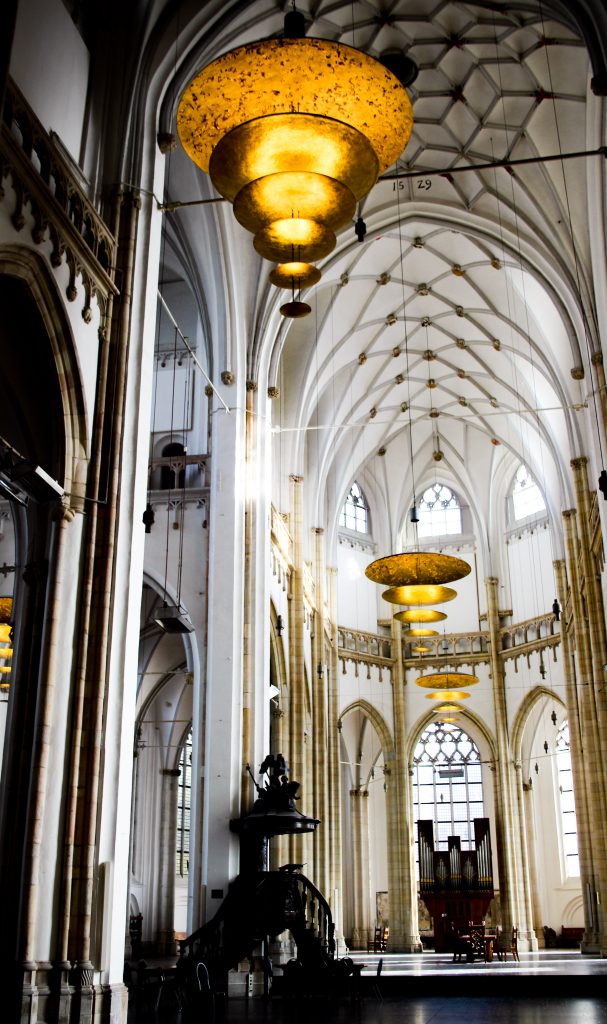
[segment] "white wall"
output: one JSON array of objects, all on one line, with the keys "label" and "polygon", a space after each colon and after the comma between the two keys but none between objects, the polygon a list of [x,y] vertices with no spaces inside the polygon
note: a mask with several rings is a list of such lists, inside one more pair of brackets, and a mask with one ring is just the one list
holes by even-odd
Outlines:
[{"label": "white wall", "polygon": [[[337,552],[338,581],[337,588],[338,624],[369,632],[377,632],[378,623],[377,585],[365,577],[365,569],[376,557],[371,548],[360,544],[353,538],[340,535]],[[390,618],[390,607],[385,603],[384,618]]]},{"label": "white wall", "polygon": [[11,54],[10,73],[46,130],[56,132],[75,161],[79,163],[87,96],[90,57],[87,49],[61,0],[19,0],[13,48]]},{"label": "white wall", "polygon": [[546,525],[542,524],[534,529],[511,535],[508,539],[506,551],[507,565],[513,622],[520,622],[539,615],[550,609],[556,595],[556,588],[552,563],[553,557],[550,532]]}]

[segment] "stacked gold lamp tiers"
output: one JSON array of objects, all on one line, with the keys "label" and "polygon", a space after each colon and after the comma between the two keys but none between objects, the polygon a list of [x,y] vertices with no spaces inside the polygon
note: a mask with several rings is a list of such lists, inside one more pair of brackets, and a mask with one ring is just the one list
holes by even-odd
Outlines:
[{"label": "stacked gold lamp tiers", "polygon": [[[431,650],[422,642],[425,638],[439,635],[433,624],[446,620],[447,614],[430,606],[449,602],[457,596],[456,590],[446,585],[468,575],[472,569],[467,562],[456,557],[440,553],[416,551],[391,555],[376,560],[367,567],[366,576],[374,582],[389,586],[381,595],[388,603],[408,607],[395,615],[396,619],[408,627],[403,637],[418,643],[412,649],[421,655]],[[480,681],[473,674],[454,671],[442,671],[419,677],[416,684],[434,691],[426,696],[438,703],[435,710],[445,722],[456,720],[452,717],[462,706],[455,702],[466,699],[471,695],[464,689]]]},{"label": "stacked gold lamp tiers", "polygon": [[301,290],[317,283],[322,275],[315,263],[328,255],[336,245],[336,232],[354,219],[358,203],[369,193],[380,175],[398,159],[410,138],[413,122],[411,103],[404,85],[380,61],[345,44],[303,36],[303,17],[293,10],[285,20],[285,36],[242,46],[217,58],[195,76],[182,95],[177,112],[177,130],[186,153],[210,177],[219,194],[232,203],[236,220],[254,235],[253,246],[262,257],[278,264],[269,276],[273,285],[291,290],[292,299],[280,308],[284,317],[300,317],[310,312],[310,306],[301,300]]}]

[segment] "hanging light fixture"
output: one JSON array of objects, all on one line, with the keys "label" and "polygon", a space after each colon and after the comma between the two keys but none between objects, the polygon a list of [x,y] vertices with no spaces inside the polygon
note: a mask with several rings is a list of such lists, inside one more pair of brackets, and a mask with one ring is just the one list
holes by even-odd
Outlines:
[{"label": "hanging light fixture", "polygon": [[445,671],[419,677],[416,681],[417,685],[423,687],[437,690],[442,689],[449,690],[473,685],[479,682],[479,677],[469,673],[453,671]]},{"label": "hanging light fixture", "polygon": [[395,614],[394,618],[399,621],[406,623],[410,622],[425,623],[444,621],[447,617],[446,613],[424,607],[418,608],[411,608]]},{"label": "hanging light fixture", "polygon": [[389,603],[401,605],[429,605],[445,603],[455,598],[458,594],[453,588],[427,583],[428,584],[407,585],[392,587],[382,593],[382,598]]},{"label": "hanging light fixture", "polygon": [[403,633],[403,637],[406,639],[422,638],[440,635],[437,630],[428,627],[418,626],[410,629]]},{"label": "hanging light fixture", "polygon": [[457,689],[451,690],[442,690],[438,692],[431,693],[426,695],[427,699],[432,700],[450,702],[464,700],[470,698],[470,693]]},{"label": "hanging light fixture", "polygon": [[442,585],[463,578],[471,572],[470,563],[456,557],[435,552],[413,551],[386,556],[372,562],[365,571],[366,576],[374,582],[393,587],[416,586],[424,586],[428,584]]},{"label": "hanging light fixture", "polygon": [[338,42],[304,37],[305,25],[302,13],[291,11],[285,19],[285,36],[249,44],[222,55],[198,73],[182,94],[177,113],[177,130],[187,155],[208,174],[218,192],[232,204],[237,221],[254,235],[254,247],[262,257],[280,264],[270,276],[272,284],[291,289],[293,298],[280,311],[288,317],[305,315],[311,308],[294,294],[320,277],[314,262],[327,256],[336,245],[336,231],[354,219],[358,202],[371,190],[379,175],[397,160],[410,138],[413,122],[411,102],[403,84],[386,66],[364,53]]}]

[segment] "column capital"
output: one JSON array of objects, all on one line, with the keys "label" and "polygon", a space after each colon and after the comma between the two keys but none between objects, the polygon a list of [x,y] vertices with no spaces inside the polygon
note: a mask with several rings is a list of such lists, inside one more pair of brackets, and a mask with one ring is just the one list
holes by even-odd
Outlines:
[{"label": "column capital", "polygon": [[563,518],[567,520],[575,518],[577,514],[577,510],[575,508],[571,509],[565,510],[562,513]]},{"label": "column capital", "polygon": [[489,576],[485,577],[485,584],[488,586],[497,586],[499,583],[499,578],[494,576]]},{"label": "column capital", "polygon": [[574,470],[583,469],[588,463],[588,457],[584,456],[579,456],[569,461],[570,465]]},{"label": "column capital", "polygon": [[304,478],[302,475],[293,474],[289,474],[289,479],[291,482],[299,484],[303,482]]},{"label": "column capital", "polygon": [[181,773],[180,769],[161,769],[159,773],[163,776],[174,777],[180,777]]},{"label": "column capital", "polygon": [[311,531],[317,535],[323,535],[325,531],[324,528],[320,527],[313,527]]}]

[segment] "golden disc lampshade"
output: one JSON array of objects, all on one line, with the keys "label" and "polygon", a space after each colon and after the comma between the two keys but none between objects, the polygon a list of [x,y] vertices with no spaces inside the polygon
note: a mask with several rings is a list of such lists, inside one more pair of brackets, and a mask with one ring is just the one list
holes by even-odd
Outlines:
[{"label": "golden disc lampshade", "polygon": [[441,604],[454,599],[458,595],[454,589],[445,586],[430,584],[410,585],[390,588],[382,593],[382,598],[389,603],[409,606]]},{"label": "golden disc lampshade", "polygon": [[420,626],[418,627],[414,627],[403,633],[403,637],[406,639],[422,638],[434,636],[438,636],[439,635],[438,631],[428,627]]},{"label": "golden disc lampshade", "polygon": [[431,689],[455,689],[467,686],[475,685],[479,682],[479,678],[473,674],[453,671],[446,671],[444,672],[434,673],[419,677],[416,682],[419,686]]},{"label": "golden disc lampshade", "polygon": [[436,610],[422,607],[412,608],[399,612],[394,615],[395,619],[404,623],[432,623],[445,620],[448,614]]},{"label": "golden disc lampshade", "polygon": [[470,693],[462,690],[457,690],[443,690],[433,693],[427,694],[426,697],[430,700],[451,702],[468,699],[470,697]]},{"label": "golden disc lampshade", "polygon": [[408,142],[413,126],[412,106],[405,88],[385,66],[366,54],[341,43],[313,38],[276,38],[240,47],[216,59],[193,78],[181,97],[177,113],[177,131],[188,156],[209,175],[217,191],[232,204],[237,221],[253,234],[256,252],[280,265],[270,276],[271,283],[294,291],[310,285],[320,273],[312,263],[330,254],[336,243],[336,231],[353,220],[358,202],[371,190],[379,175],[395,162]]},{"label": "golden disc lampshade", "polygon": [[471,570],[469,563],[456,557],[434,552],[425,552],[417,551],[390,555],[376,560],[369,565],[365,571],[368,578],[375,582],[392,587],[434,584],[445,584],[467,576]]}]

